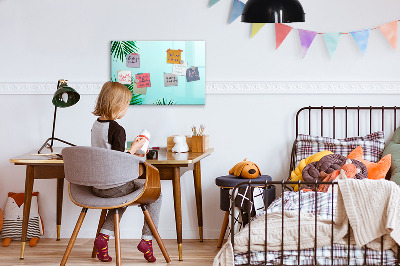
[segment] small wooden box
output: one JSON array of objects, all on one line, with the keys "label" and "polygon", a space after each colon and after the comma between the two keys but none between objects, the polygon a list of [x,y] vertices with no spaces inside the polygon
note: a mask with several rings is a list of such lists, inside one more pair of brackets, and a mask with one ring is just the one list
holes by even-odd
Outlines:
[{"label": "small wooden box", "polygon": [[204,135],[202,136],[192,136],[192,140],[191,141],[192,147],[191,151],[194,152],[204,152],[208,150],[209,148],[209,135]]},{"label": "small wooden box", "polygon": [[[176,135],[174,135],[167,138],[167,151],[172,151],[172,149],[175,145],[174,141],[173,140]],[[192,151],[192,136],[186,136],[186,141],[189,148],[189,151]]]}]

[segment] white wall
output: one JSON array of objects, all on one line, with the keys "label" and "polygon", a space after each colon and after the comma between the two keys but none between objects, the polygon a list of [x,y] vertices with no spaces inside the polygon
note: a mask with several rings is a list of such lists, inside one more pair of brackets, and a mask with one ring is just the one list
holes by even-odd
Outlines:
[{"label": "white wall", "polygon": [[[209,10],[208,0],[98,1],[56,1],[0,0],[0,29],[1,47],[0,82],[55,82],[62,77],[74,82],[104,82],[110,78],[109,44],[111,40],[206,40],[207,81],[334,81],[398,81],[398,67],[399,53],[392,50],[379,31],[372,31],[367,55],[362,57],[350,35],[343,36],[334,59],[330,60],[321,36],[317,37],[305,59],[301,58],[297,31],[291,33],[278,51],[274,50],[275,43],[273,25],[267,25],[250,41],[251,26],[237,21],[231,25],[227,24],[231,0],[222,0]],[[153,145],[165,146],[167,136],[178,133],[189,134],[192,124],[205,123],[215,152],[202,162],[203,204],[205,238],[218,238],[223,215],[219,208],[219,192],[214,182],[215,177],[226,174],[235,163],[247,157],[259,165],[263,174],[270,174],[276,181],[284,178],[288,170],[290,147],[294,137],[294,114],[300,107],[311,105],[398,105],[399,95],[360,95],[348,94],[317,95],[308,94],[214,95],[208,94],[205,106],[132,106],[121,122],[131,139],[144,127],[153,133]],[[0,207],[4,207],[7,191],[22,192],[24,188],[25,167],[9,164],[9,158],[37,149],[50,134],[53,108],[49,95],[33,95],[0,95]],[[400,2],[387,0],[378,2],[370,0],[338,1],[329,3],[325,1],[303,0],[307,22],[293,26],[316,31],[347,31],[373,27],[397,19]],[[59,110],[56,136],[79,145],[89,145],[91,124],[95,118],[91,114],[97,95],[82,95],[81,101],[71,108]],[[40,192],[40,209],[46,228],[46,237],[55,237],[56,180],[40,180],[35,182],[34,190]],[[183,237],[197,238],[197,223],[192,176],[187,172],[182,179]],[[159,228],[163,238],[175,238],[175,221],[172,215],[173,205],[171,182],[162,181],[164,199]],[[142,219],[138,208],[130,208],[121,223],[123,238],[139,238]],[[80,210],[71,203],[65,190],[61,237],[69,237]],[[81,230],[80,237],[92,237],[97,223],[99,212],[91,210]]]}]

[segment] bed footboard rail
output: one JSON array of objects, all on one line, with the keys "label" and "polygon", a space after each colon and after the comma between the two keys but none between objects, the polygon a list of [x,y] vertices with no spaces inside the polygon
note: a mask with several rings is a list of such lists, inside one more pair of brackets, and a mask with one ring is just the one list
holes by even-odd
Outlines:
[{"label": "bed footboard rail", "polygon": [[[318,188],[322,185],[331,185],[334,192],[338,187],[338,181],[327,182],[317,181],[313,182],[297,181],[252,181],[251,179],[235,186],[232,191],[231,204],[231,213],[230,240],[234,251],[235,249],[235,200],[236,191],[241,187],[250,187],[249,191],[250,193],[249,198],[253,199],[253,188],[260,188],[264,190],[264,205],[265,213],[259,215],[265,215],[264,234],[265,239],[264,250],[259,252],[263,252],[264,261],[253,260],[252,241],[252,233],[251,235],[252,221],[250,215],[247,223],[248,229],[248,237],[247,250],[246,254],[242,253],[241,255],[247,257],[247,263],[240,262],[238,265],[331,265],[400,265],[400,252],[397,252],[397,257],[388,264],[384,257],[384,247],[383,236],[381,237],[380,246],[380,259],[374,258],[381,263],[368,264],[367,252],[369,252],[366,246],[362,246],[363,256],[363,263],[352,264],[351,256],[352,246],[350,240],[350,224],[348,224],[348,230],[346,239],[347,245],[347,258],[340,257],[335,257],[334,228],[334,198],[335,193],[331,193],[331,205],[329,209],[330,215],[331,236],[330,243],[330,259],[324,256],[324,263],[321,262],[317,256],[318,242],[317,220],[318,216]],[[285,230],[285,222],[284,218],[285,208],[285,191],[287,191],[287,185],[308,185],[313,186],[312,190],[315,194],[312,204],[314,204],[313,210],[315,215],[314,225],[315,229],[314,236],[313,256],[310,255],[310,250],[302,257],[301,240],[301,232],[300,228],[301,222],[302,190],[300,189],[294,193],[298,193],[298,200],[299,202],[297,211],[298,217],[297,225],[298,227],[296,262],[290,261],[286,261],[284,237]],[[268,213],[267,209],[269,188],[273,185],[281,188],[282,192],[281,197],[276,199],[274,202],[281,201],[281,207],[280,211],[282,212],[281,227],[280,250],[275,252],[279,252],[278,259],[269,259],[268,240]],[[307,260],[301,261],[304,256],[307,256]],[[296,251],[292,247],[291,254]],[[396,248],[400,251],[399,244]]]}]

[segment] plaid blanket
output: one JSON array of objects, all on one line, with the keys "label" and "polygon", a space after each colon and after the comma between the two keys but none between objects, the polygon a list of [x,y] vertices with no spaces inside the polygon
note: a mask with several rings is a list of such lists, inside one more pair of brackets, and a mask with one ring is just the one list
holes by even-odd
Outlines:
[{"label": "plaid blanket", "polygon": [[[332,219],[332,212],[335,216],[336,200],[336,194],[317,192],[317,196],[314,191],[306,192],[294,192],[291,191],[283,193],[285,194],[277,199],[268,207],[267,214],[282,211],[282,203],[284,210],[292,210],[297,211],[300,207],[300,211],[315,214],[327,219]],[[332,247],[328,246],[316,249],[317,265],[343,265],[347,265],[348,253],[348,245],[333,244],[333,255],[334,259],[332,264]],[[375,265],[381,265],[381,252],[362,247],[358,247],[354,245],[350,245],[350,261],[349,265]],[[300,265],[314,265],[314,249],[301,250],[299,256],[297,250],[284,251],[283,256],[283,265],[298,265],[298,259],[300,259]],[[267,251],[267,253],[263,252],[250,252],[250,265],[265,264],[265,254],[267,258],[266,265],[281,265],[281,251]],[[394,252],[391,250],[385,250],[383,253],[383,265],[395,265],[396,259]],[[248,253],[235,254],[235,265],[241,265],[248,264]],[[265,212],[253,218],[256,219],[261,215],[265,215]]]},{"label": "plaid blanket", "polygon": [[[350,259],[348,264],[348,252],[347,245],[333,244],[333,262],[332,259],[331,246],[324,247],[316,249],[317,261],[316,265],[324,265],[329,266],[334,265],[381,265],[381,255],[379,251],[361,248],[354,245],[350,245]],[[314,249],[306,249],[300,251],[300,265],[314,265]],[[283,256],[283,265],[298,265],[298,257],[297,251],[284,251]],[[267,251],[267,260],[266,265],[281,265],[281,252],[275,252]],[[265,252],[250,252],[250,265],[264,264]],[[383,265],[396,265],[396,260],[394,252],[391,250],[387,250],[383,252]],[[235,265],[248,265],[248,253],[235,254]],[[364,258],[364,253],[366,253],[365,261]]]}]

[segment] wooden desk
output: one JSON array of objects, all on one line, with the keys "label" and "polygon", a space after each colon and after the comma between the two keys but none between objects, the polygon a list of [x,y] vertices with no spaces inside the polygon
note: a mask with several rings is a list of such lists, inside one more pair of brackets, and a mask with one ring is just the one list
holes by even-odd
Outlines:
[{"label": "wooden desk", "polygon": [[[214,149],[210,149],[203,153],[189,153],[177,154],[161,149],[157,160],[147,160],[147,162],[158,168],[161,180],[171,180],[173,184],[173,190],[175,214],[179,260],[182,260],[182,221],[181,198],[180,178],[187,170],[193,170],[194,185],[197,211],[200,241],[203,241],[203,227],[202,204],[201,179],[201,174],[200,161],[212,153]],[[28,223],[34,179],[44,179],[57,178],[57,240],[60,240],[60,235],[62,208],[64,177],[63,160],[58,158],[50,158],[46,156],[35,155],[37,151],[32,152],[10,159],[10,162],[16,165],[26,165],[25,193],[22,230],[21,243],[21,253],[20,258],[24,259],[24,252],[25,248]],[[54,148],[54,152],[60,152],[62,148]],[[41,153],[51,152],[45,150]]]},{"label": "wooden desk", "polygon": [[201,173],[200,160],[210,155],[215,150],[210,148],[207,152],[192,153],[194,152],[184,153],[177,153],[167,152],[166,149],[160,149],[158,156],[158,160],[147,160],[147,162],[158,168],[161,180],[172,180],[173,186],[174,205],[176,226],[178,248],[179,260],[182,260],[182,221],[181,198],[181,193],[180,178],[187,170],[193,170],[194,185],[197,213],[199,232],[199,236],[201,243],[203,240],[203,227],[202,204],[201,177]]},{"label": "wooden desk", "polygon": [[[56,214],[57,220],[57,241],[60,241],[60,234],[62,211],[63,192],[64,182],[64,174],[63,159],[52,159],[57,156],[48,156],[32,155],[37,154],[37,150],[17,157],[10,159],[10,162],[16,165],[26,165],[25,193],[24,198],[23,220],[22,224],[21,247],[20,259],[24,259],[24,254],[25,248],[31,202],[34,179],[57,179],[57,210]],[[43,153],[49,153],[51,150],[43,150]],[[54,148],[56,152],[60,152],[62,150]]]}]

